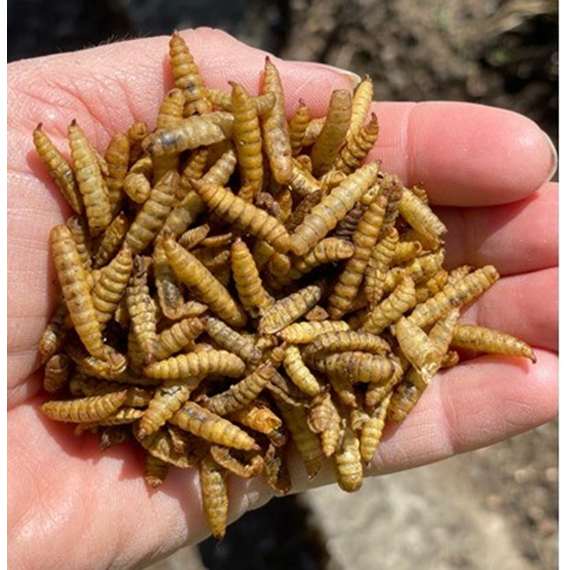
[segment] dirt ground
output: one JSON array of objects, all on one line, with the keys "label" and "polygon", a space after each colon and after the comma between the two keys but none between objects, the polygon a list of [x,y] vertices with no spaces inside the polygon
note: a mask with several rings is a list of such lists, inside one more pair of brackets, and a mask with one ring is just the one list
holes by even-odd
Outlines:
[{"label": "dirt ground", "polygon": [[[250,44],[265,48],[285,58],[321,61],[373,77],[378,100],[458,100],[478,102],[516,110],[536,120],[558,145],[558,9],[556,0],[430,0],[277,0],[245,2],[172,1],[157,15],[157,1],[147,0],[133,3],[122,0],[95,3],[26,1],[9,1],[9,59],[74,48],[126,35],[165,33],[184,26],[211,25],[222,27]],[[479,550],[469,542],[469,516],[449,519],[452,508],[475,508],[502,521],[494,541],[492,533],[485,547],[509,548],[511,563],[503,566],[517,570],[557,568],[558,538],[558,421],[554,421],[538,429],[492,447],[458,457],[415,479],[412,488],[417,497],[428,496],[435,502],[453,506],[436,510],[441,519],[428,521],[443,531],[429,534],[430,541],[421,538],[426,529],[411,519],[403,529],[406,540],[391,536],[391,545],[401,545],[401,556],[376,567],[405,569],[409,567],[452,568],[488,568]],[[334,549],[340,543],[332,536],[338,532],[319,519],[320,503],[302,498],[277,499],[231,526],[222,546],[209,541],[200,546],[201,563],[208,568],[233,570],[267,568],[332,569],[345,567]],[[422,564],[433,552],[447,549],[453,540],[452,556],[431,565]],[[159,568],[187,568],[181,556],[161,564]],[[52,20],[51,33],[40,42],[37,31]],[[26,9],[26,30],[18,26],[18,14]],[[449,497],[450,487],[456,495]]]}]

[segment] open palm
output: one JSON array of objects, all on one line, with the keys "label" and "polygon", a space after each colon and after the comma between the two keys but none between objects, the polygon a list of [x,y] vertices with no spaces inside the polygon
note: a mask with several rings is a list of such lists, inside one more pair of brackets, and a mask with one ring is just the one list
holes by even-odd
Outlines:
[{"label": "open palm", "polygon": [[[116,43],[89,50],[13,63],[8,68],[8,473],[10,568],[124,568],[165,555],[188,542],[196,542],[208,536],[208,527],[202,515],[195,472],[173,470],[158,491],[148,491],[142,478],[142,457],[129,446],[117,446],[101,454],[93,437],[76,438],[69,426],[44,419],[37,406],[43,401],[37,346],[58,294],[48,248],[49,230],[70,214],[34,151],[31,132],[40,121],[60,149],[65,149],[68,124],[75,118],[98,149],[103,150],[112,134],[139,120],[151,124],[164,93],[171,86],[167,59],[168,37]],[[503,277],[463,318],[517,335],[535,347],[538,364],[486,355],[438,375],[408,419],[400,426],[390,426],[374,460],[371,474],[405,469],[490,444],[538,426],[554,417],[557,411],[557,185],[548,182],[555,160],[547,139],[535,124],[511,112],[458,103],[379,103],[374,106],[382,131],[371,157],[381,159],[383,169],[400,175],[406,183],[423,182],[449,230],[446,247],[450,266],[466,263],[495,265]],[[227,80],[239,82],[252,92],[258,91],[265,54],[214,30],[202,29],[183,33],[209,86],[227,89]],[[321,65],[278,61],[291,113],[301,96],[316,115],[324,115],[332,89],[353,88],[353,76]],[[230,498],[232,519],[268,500],[270,492],[261,480],[231,481]],[[308,486],[301,465],[292,465],[296,491]],[[323,472],[311,485],[329,483],[330,473]]]}]

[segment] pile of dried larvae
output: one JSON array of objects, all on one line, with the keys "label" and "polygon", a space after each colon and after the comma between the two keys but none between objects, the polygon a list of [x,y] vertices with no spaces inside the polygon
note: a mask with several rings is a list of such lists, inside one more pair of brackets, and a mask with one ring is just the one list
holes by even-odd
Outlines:
[{"label": "pile of dried larvae", "polygon": [[45,369],[45,389],[56,398],[43,404],[41,411],[53,420],[76,423],[76,433],[98,433],[102,449],[129,439],[139,443],[145,451],[144,477],[150,486],[159,486],[170,466],[199,469],[203,506],[214,535],[222,538],[228,521],[227,475],[263,476],[278,495],[291,490],[284,450],[294,445],[312,478],[327,458],[334,463],[338,485],[347,492],[357,490],[380,442],[385,420],[402,421],[440,368],[454,366],[459,360],[457,349],[535,358],[529,345],[495,330],[458,324],[459,311],[499,279],[494,267],[443,269],[445,227],[430,207],[422,187],[405,188],[399,179],[365,160],[378,137],[378,119],[370,110],[373,83],[366,77],[354,91],[334,90],[326,117],[312,118],[303,100],[288,121],[284,111],[284,94],[277,67],[266,58],[261,93],[253,96],[235,82],[227,92],[207,88],[184,39],[176,33],[170,38],[170,61],[175,87],[163,98],[153,132],[142,122],[112,137],[103,156],[93,148],[75,119],[69,127],[70,162],[60,153],[39,124],[33,135],[37,151],[75,214],[51,231],[51,250],[62,298],[42,337],[39,350]]}]

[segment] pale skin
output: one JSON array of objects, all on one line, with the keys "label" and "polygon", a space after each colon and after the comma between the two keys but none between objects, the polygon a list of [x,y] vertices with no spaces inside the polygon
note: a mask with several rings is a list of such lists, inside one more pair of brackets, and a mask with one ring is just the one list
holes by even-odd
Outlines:
[{"label": "pale skin", "polygon": [[[12,63],[8,67],[8,501],[9,567],[15,570],[30,568],[63,569],[133,568],[169,554],[185,544],[196,543],[208,536],[208,527],[201,513],[196,472],[174,469],[159,490],[149,491],[142,478],[142,455],[126,444],[101,453],[93,436],[74,437],[72,426],[49,421],[38,410],[44,400],[37,351],[40,335],[55,306],[58,293],[48,249],[49,228],[64,221],[71,213],[35,154],[31,135],[38,122],[66,155],[66,131],[75,118],[98,150],[103,151],[114,131],[124,131],[134,121],[148,121],[151,128],[164,93],[172,86],[167,63],[168,37],[161,37],[107,45],[83,51]],[[390,426],[371,466],[370,475],[403,470],[498,442],[541,425],[557,416],[558,284],[557,185],[549,181],[557,161],[545,134],[531,120],[507,111],[459,103],[383,103],[372,106],[381,126],[379,140],[371,155],[382,160],[382,169],[400,175],[407,184],[423,182],[450,232],[446,240],[449,263],[494,264],[503,277],[461,320],[493,327],[520,337],[533,346],[539,362],[486,356],[439,374],[402,426]],[[249,92],[258,92],[265,54],[214,30],[182,31],[209,86],[228,89],[228,80],[239,81]],[[325,113],[331,91],[355,86],[351,75],[321,65],[275,60],[282,75],[290,117],[301,96],[316,117]],[[231,481],[231,520],[267,501],[272,495],[261,479]],[[309,484],[299,462],[292,458],[295,491],[331,482],[331,472],[327,469]]]}]

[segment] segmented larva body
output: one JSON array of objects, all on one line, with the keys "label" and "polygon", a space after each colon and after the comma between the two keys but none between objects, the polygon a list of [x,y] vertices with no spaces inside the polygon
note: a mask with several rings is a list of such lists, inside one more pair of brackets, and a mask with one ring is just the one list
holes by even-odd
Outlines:
[{"label": "segmented larva body", "polygon": [[409,189],[403,188],[402,196],[399,202],[399,211],[406,221],[419,233],[439,240],[447,231],[446,227],[426,203],[425,203]]},{"label": "segmented larva body", "polygon": [[202,503],[202,509],[208,521],[212,534],[216,539],[221,540],[225,535],[228,519],[229,502],[226,473],[226,469],[217,464],[213,457],[207,455],[200,461],[199,468],[199,473]]},{"label": "segmented larva body", "polygon": [[[65,224],[70,231],[77,248],[77,251],[81,259],[81,263],[86,270],[92,269],[92,247],[93,243],[85,219],[74,215],[67,220]],[[89,270],[86,274],[88,279],[93,274]]]},{"label": "segmented larva body", "polygon": [[104,232],[97,248],[93,256],[93,267],[100,268],[108,264],[117,253],[122,244],[129,227],[130,222],[125,214],[121,211],[113,220]]},{"label": "segmented larva body", "polygon": [[391,348],[387,341],[375,334],[359,331],[342,330],[338,331],[326,332],[317,336],[304,350],[304,355],[307,357],[323,353],[354,351],[369,352],[375,354],[386,354],[391,352]]},{"label": "segmented larva body", "polygon": [[388,409],[391,399],[391,393],[384,398],[380,405],[376,407],[370,416],[366,418],[362,426],[360,437],[360,450],[362,461],[365,465],[369,465],[373,458],[377,449],[382,436],[386,421]]},{"label": "segmented larva body", "polygon": [[441,355],[436,345],[423,330],[409,319],[401,318],[395,325],[397,339],[400,347],[405,357],[416,370],[426,379],[433,377],[439,365]]},{"label": "segmented larva body", "polygon": [[295,345],[290,345],[285,350],[285,357],[283,361],[283,365],[290,379],[298,386],[301,391],[310,396],[315,396],[321,392],[322,386],[312,372],[305,364],[302,357],[300,349]]},{"label": "segmented larva body", "polygon": [[143,438],[155,432],[169,420],[186,402],[190,395],[190,390],[187,386],[181,385],[174,385],[172,386],[165,386],[158,388],[153,397],[144,411],[138,425],[138,437]]},{"label": "segmented larva body", "polygon": [[337,482],[340,488],[347,492],[355,492],[361,488],[363,480],[363,468],[360,450],[360,443],[358,438],[350,425],[347,422],[344,428],[344,435],[339,450],[334,453],[334,462]]},{"label": "segmented larva body", "polygon": [[194,317],[190,317],[177,322],[173,324],[168,328],[161,331],[157,338],[155,357],[157,361],[164,360],[181,350],[200,335],[204,329],[204,323],[202,319]]},{"label": "segmented larva body", "polygon": [[289,184],[293,191],[299,196],[306,197],[317,192],[322,194],[322,185],[311,173],[311,172],[301,167],[298,160],[293,160],[292,173],[292,177]]},{"label": "segmented larva body", "polygon": [[69,356],[61,352],[50,357],[45,364],[45,368],[43,386],[46,391],[50,393],[55,393],[63,389],[69,382],[71,369]]},{"label": "segmented larva body", "polygon": [[130,200],[138,204],[143,204],[149,197],[151,190],[151,181],[153,176],[154,166],[152,157],[148,155],[144,155],[130,168],[125,178],[123,185],[124,193],[128,196]]},{"label": "segmented larva body", "polygon": [[384,382],[390,379],[396,371],[396,364],[394,360],[387,357],[358,351],[349,351],[331,354],[317,355],[310,359],[309,364],[318,370],[331,376],[336,376],[341,375],[352,383],[358,382],[369,383]]},{"label": "segmented larva body", "polygon": [[55,354],[60,351],[64,341],[65,331],[65,322],[68,315],[68,310],[64,301],[60,301],[45,328],[40,339],[38,350],[41,363],[44,364]]},{"label": "segmented larva body", "polygon": [[256,431],[268,435],[281,427],[282,422],[278,415],[263,402],[257,399],[236,410],[227,416],[230,421],[239,423]]},{"label": "segmented larva body", "polygon": [[128,136],[122,133],[115,133],[111,138],[106,149],[104,157],[108,167],[108,174],[105,179],[107,185],[112,216],[116,216],[120,212],[123,199],[123,184],[129,168],[130,146],[130,142]]},{"label": "segmented larva body", "polygon": [[215,340],[219,347],[235,354],[246,362],[253,363],[257,363],[261,361],[263,356],[261,350],[256,347],[253,339],[241,334],[230,327],[220,320],[210,316],[203,317],[205,330],[212,339]]},{"label": "segmented larva body", "polygon": [[124,404],[126,397],[126,391],[72,400],[54,400],[44,403],[41,407],[41,411],[51,419],[64,422],[68,422],[81,423],[102,421],[116,411]]},{"label": "segmented larva body", "polygon": [[302,99],[300,99],[295,113],[290,120],[288,125],[289,127],[289,134],[292,156],[295,157],[299,155],[302,149],[303,139],[310,120],[310,110],[309,108]]},{"label": "segmented larva body", "polygon": [[371,151],[375,144],[379,133],[379,126],[376,114],[372,113],[370,121],[359,129],[355,136],[349,138],[347,133],[347,142],[341,149],[338,156],[335,161],[334,167],[343,173],[349,174],[361,166],[369,152]]},{"label": "segmented larva body", "polygon": [[307,344],[314,341],[317,337],[328,332],[343,331],[349,330],[349,324],[343,321],[329,321],[326,320],[318,322],[303,322],[290,324],[276,333],[279,338],[288,343],[295,344]]},{"label": "segmented larva body", "polygon": [[364,292],[367,302],[371,307],[375,307],[381,300],[384,294],[383,284],[393,259],[398,242],[398,232],[394,226],[386,229],[384,235],[380,237],[379,241],[373,248],[370,255],[364,278]]},{"label": "segmented larva body", "polygon": [[245,463],[232,456],[230,449],[223,446],[215,445],[210,445],[210,454],[217,464],[225,469],[230,473],[234,474],[242,478],[247,479],[261,474],[264,468],[264,462],[261,455],[254,455],[248,463]]},{"label": "segmented larva body", "polygon": [[370,76],[366,75],[356,88],[354,93],[352,107],[352,113],[349,127],[347,135],[347,141],[350,141],[360,130],[366,119],[372,102],[374,89],[373,83]]}]

